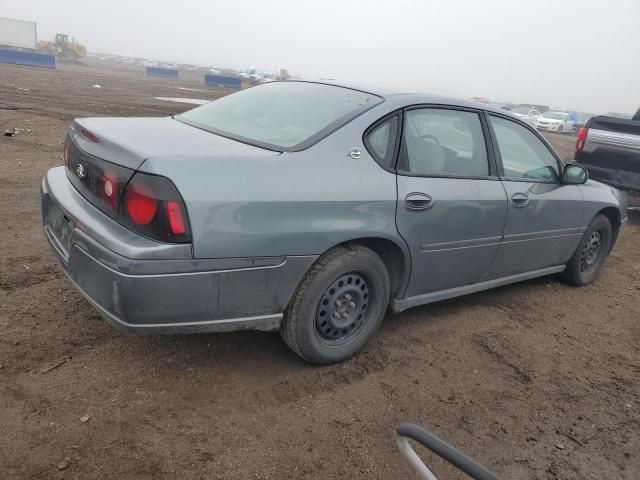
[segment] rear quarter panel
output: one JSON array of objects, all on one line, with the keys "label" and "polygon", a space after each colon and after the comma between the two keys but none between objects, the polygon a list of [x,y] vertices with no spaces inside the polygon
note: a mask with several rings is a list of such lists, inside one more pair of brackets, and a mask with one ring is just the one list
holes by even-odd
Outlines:
[{"label": "rear quarter panel", "polygon": [[[300,152],[286,152],[276,156],[194,157],[190,158],[170,157],[149,158],[140,170],[167,176],[172,179],[185,200],[193,234],[194,258],[309,255],[321,253],[335,245],[354,238],[373,237],[390,239],[407,250],[395,227],[396,191],[396,175],[384,170],[370,157],[362,142],[362,133],[370,125],[392,108],[384,103],[362,115],[310,148]],[[361,148],[362,158],[356,159],[346,155],[351,147]]]}]

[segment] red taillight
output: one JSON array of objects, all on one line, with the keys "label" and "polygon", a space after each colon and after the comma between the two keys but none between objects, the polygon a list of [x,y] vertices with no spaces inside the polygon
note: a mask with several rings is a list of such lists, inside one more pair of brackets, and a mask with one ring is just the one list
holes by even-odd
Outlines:
[{"label": "red taillight", "polygon": [[70,142],[68,134],[65,138],[64,143],[64,151],[63,156],[64,164],[66,168],[69,168],[69,162],[70,146]]},{"label": "red taillight", "polygon": [[584,127],[580,129],[577,142],[576,141],[576,146],[575,151],[578,152],[582,152],[588,135],[588,128]]},{"label": "red taillight", "polygon": [[138,225],[148,225],[154,219],[157,209],[157,201],[154,192],[146,185],[142,183],[137,183],[127,188],[125,196],[125,202],[128,216]]},{"label": "red taillight", "polygon": [[118,177],[114,172],[110,171],[106,171],[103,175],[101,179],[101,196],[103,201],[109,206],[114,209],[118,209],[119,193]]},{"label": "red taillight", "polygon": [[81,129],[81,135],[88,140],[93,143],[99,143],[99,139],[93,134],[90,132],[83,129],[82,131]]},{"label": "red taillight", "polygon": [[124,224],[138,233],[159,241],[174,243],[191,243],[190,227],[186,210],[183,200],[173,183],[165,177],[137,172],[130,180],[123,193],[124,201],[121,206],[119,217]]},{"label": "red taillight", "polygon": [[173,234],[185,234],[185,226],[180,204],[172,201],[167,201],[167,212],[169,220],[171,230]]}]

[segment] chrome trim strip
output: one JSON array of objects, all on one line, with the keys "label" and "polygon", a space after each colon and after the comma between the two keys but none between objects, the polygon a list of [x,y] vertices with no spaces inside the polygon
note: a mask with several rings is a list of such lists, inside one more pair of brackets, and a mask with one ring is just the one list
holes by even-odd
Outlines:
[{"label": "chrome trim strip", "polygon": [[499,244],[502,237],[500,236],[496,236],[492,237],[488,237],[466,240],[453,241],[428,244],[425,244],[420,247],[422,252],[452,250],[485,246],[489,246]]},{"label": "chrome trim strip", "polygon": [[490,246],[502,243],[506,243],[553,238],[578,235],[585,232],[587,227],[575,227],[573,228],[549,230],[515,234],[511,234],[502,236],[488,237],[467,240],[463,240],[425,244],[421,245],[420,250],[423,252],[443,251]]},{"label": "chrome trim strip", "polygon": [[286,257],[279,263],[274,265],[251,267],[246,267],[235,269],[228,269],[205,271],[174,273],[141,274],[127,274],[114,269],[93,256],[78,244],[74,243],[71,248],[75,247],[85,255],[102,267],[121,277],[134,278],[158,278],[167,277],[218,274],[234,272],[258,270],[262,270],[281,267],[285,265],[287,261]]},{"label": "chrome trim strip", "polygon": [[560,237],[565,236],[571,236],[579,234],[580,227],[574,227],[576,228],[560,229],[514,234],[504,235],[503,238],[503,243],[535,240]]}]

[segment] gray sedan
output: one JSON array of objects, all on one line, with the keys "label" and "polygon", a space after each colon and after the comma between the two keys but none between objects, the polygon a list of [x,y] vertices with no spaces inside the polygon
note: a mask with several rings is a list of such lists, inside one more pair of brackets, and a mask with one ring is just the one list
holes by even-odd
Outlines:
[{"label": "gray sedan", "polygon": [[342,361],[359,351],[377,330],[388,308],[394,311],[546,275],[558,274],[571,285],[585,285],[594,280],[627,219],[624,201],[617,190],[594,181],[577,165],[564,166],[548,143],[530,126],[503,110],[468,101],[416,94],[386,94],[315,82],[275,82],[244,90],[170,118],[84,118],[73,121],[64,145],[65,166],[51,169],[41,183],[44,232],[70,279],[107,321],[128,332],[146,334],[223,331],[245,329],[277,331],[294,351],[309,362],[323,364]]}]

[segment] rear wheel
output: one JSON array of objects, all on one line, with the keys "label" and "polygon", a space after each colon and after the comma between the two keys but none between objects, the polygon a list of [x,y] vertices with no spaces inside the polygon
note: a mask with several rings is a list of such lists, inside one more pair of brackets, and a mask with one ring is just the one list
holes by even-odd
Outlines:
[{"label": "rear wheel", "polygon": [[333,248],[321,256],[301,282],[288,308],[280,331],[283,339],[291,349],[307,361],[316,364],[330,364],[345,360],[357,353],[375,333],[383,319],[389,302],[389,276],[384,262],[371,250],[360,245],[348,245]]},{"label": "rear wheel", "polygon": [[611,247],[612,235],[612,228],[609,220],[605,215],[599,214],[594,217],[589,227],[583,236],[576,250],[566,266],[565,270],[562,274],[562,279],[569,284],[576,286],[583,286],[592,282],[597,276],[605,259],[608,255]]}]

